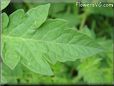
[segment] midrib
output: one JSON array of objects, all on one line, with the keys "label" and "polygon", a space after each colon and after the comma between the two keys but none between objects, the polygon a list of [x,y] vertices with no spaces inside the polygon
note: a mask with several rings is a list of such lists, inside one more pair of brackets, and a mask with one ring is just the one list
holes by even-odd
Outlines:
[{"label": "midrib", "polygon": [[39,43],[37,42],[41,42],[53,44],[53,43],[56,44],[67,45],[71,45],[69,46],[74,45],[76,46],[76,44],[64,43],[51,41],[41,40],[37,39],[39,40],[28,38],[18,37],[14,37],[9,35],[5,36],[7,35],[2,35],[3,40],[4,39],[7,39],[19,41],[21,40],[22,41],[33,41]]},{"label": "midrib", "polygon": [[2,35],[3,40],[6,39],[14,40],[18,41],[22,40],[20,41],[26,41],[24,42],[30,41],[28,43],[31,41],[37,42],[38,44],[38,42],[51,44],[60,45],[72,46],[75,47],[77,46],[80,47],[78,46],[82,47],[86,47],[95,49],[93,45],[93,47],[88,45],[83,45],[78,43],[78,44],[64,43],[51,41],[41,40],[32,39],[30,38],[31,39],[27,38],[19,37],[15,37],[8,35]]}]

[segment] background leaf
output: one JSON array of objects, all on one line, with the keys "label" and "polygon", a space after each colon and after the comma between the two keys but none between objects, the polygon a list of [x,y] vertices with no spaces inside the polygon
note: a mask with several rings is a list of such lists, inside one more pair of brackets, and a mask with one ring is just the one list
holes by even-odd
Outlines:
[{"label": "background leaf", "polygon": [[1,3],[1,10],[5,9],[8,5],[10,2],[10,0],[2,0]]}]

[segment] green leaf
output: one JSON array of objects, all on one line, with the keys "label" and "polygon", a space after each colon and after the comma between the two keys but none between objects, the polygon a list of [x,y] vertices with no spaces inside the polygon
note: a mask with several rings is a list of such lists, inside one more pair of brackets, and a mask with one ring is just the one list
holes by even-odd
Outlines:
[{"label": "green leaf", "polygon": [[[20,64],[15,67],[14,70],[12,70],[7,66],[3,63],[2,65],[1,78],[1,83],[3,84],[10,83],[14,83],[12,84],[17,83],[17,79],[21,78],[23,75],[23,66],[20,65]],[[24,77],[23,76],[23,78],[24,78]]]},{"label": "green leaf", "polygon": [[93,84],[97,83],[95,84],[97,84],[106,82],[104,80],[104,75],[102,71],[99,67],[100,66],[100,62],[101,58],[94,57],[90,57],[92,58],[84,59],[78,67],[79,73],[79,75],[83,77],[85,82]]},{"label": "green leaf", "polygon": [[9,18],[7,14],[6,13],[2,13],[2,27],[5,28],[6,28],[9,22]]},{"label": "green leaf", "polygon": [[[24,16],[24,13],[21,9],[19,12],[19,10],[10,15],[10,20],[11,20],[8,27],[7,27],[5,31],[3,29],[2,37],[3,51],[2,49],[3,58],[3,62],[7,65],[12,69],[14,69],[16,65],[20,62],[21,63],[33,72],[42,74],[47,75],[52,75],[53,73],[50,67],[49,63],[54,64],[58,61],[62,62],[69,61],[73,61],[77,59],[85,58],[99,53],[103,51],[101,47],[96,42],[86,35],[77,31],[73,30],[67,26],[67,21],[66,21],[62,19],[50,19],[46,21],[46,17],[47,18],[50,5],[51,4],[47,4],[45,5],[41,5],[35,8],[30,9]],[[19,18],[16,22],[13,21],[17,19],[16,17],[17,14]]]},{"label": "green leaf", "polygon": [[[77,26],[81,21],[80,17],[76,14],[66,13],[59,13],[58,15],[57,13],[55,17],[58,18],[64,19],[68,21],[69,21],[69,25],[73,27],[73,26]],[[69,16],[69,17],[68,18],[68,16]]]},{"label": "green leaf", "polygon": [[52,15],[52,16],[59,12],[63,11],[65,9],[65,5],[67,4],[63,3],[53,3],[51,6],[50,11],[50,15]]},{"label": "green leaf", "polygon": [[[19,27],[17,26],[23,22],[25,13],[23,9],[20,9],[16,11],[11,14],[10,13],[9,20],[12,22],[9,22],[9,24],[7,28],[6,32],[13,31],[12,30],[17,27]],[[3,32],[4,34],[5,32],[6,31]],[[9,31],[7,31],[7,30],[8,30]]]},{"label": "green leaf", "polygon": [[79,72],[79,76],[83,77],[84,81],[88,83],[96,84],[107,83],[111,84],[113,82],[113,78],[112,74],[113,76],[113,70],[112,72],[113,68],[113,53],[112,40],[107,40],[99,39],[100,46],[101,44],[102,46],[105,50],[105,53],[100,53],[102,54],[98,55],[85,59],[82,60],[78,67]]},{"label": "green leaf", "polygon": [[[24,30],[30,28],[27,26],[30,26],[30,24],[34,25],[34,27],[39,27],[46,19],[46,18],[48,14],[49,4],[45,6],[41,5],[43,6],[39,6],[35,8],[34,7],[32,11],[32,9],[29,11],[24,15],[24,11],[22,9],[18,10],[10,15],[9,17],[10,21],[8,26],[6,30],[3,26],[3,34],[12,34],[10,35],[16,34],[19,35],[17,34],[22,34],[18,32],[22,29],[22,30]],[[3,59],[4,61],[9,67],[13,69],[18,63],[20,59],[20,56],[17,54],[16,53],[14,48],[11,47],[13,47],[13,43],[8,43],[10,44],[4,43],[3,43],[5,51],[5,55],[2,56],[4,57],[8,57]],[[3,14],[3,16],[3,24],[5,24],[4,21],[4,19],[7,19],[8,21],[7,16],[5,18]],[[41,10],[44,10],[42,14],[43,17],[39,17],[41,16],[40,14]],[[17,28],[19,28],[17,27],[22,28],[20,29],[15,34],[16,29]],[[23,34],[27,34],[27,30],[26,32]],[[31,13],[31,12],[34,14],[33,16]],[[25,25],[25,27],[27,28],[23,29]],[[13,48],[12,49],[12,50],[9,49]],[[34,30],[33,26],[32,27]],[[13,60],[14,62],[11,61]],[[35,25],[34,23],[35,21]],[[7,21],[6,22],[7,24]],[[36,25],[37,23],[37,26]]]},{"label": "green leaf", "polygon": [[1,3],[1,10],[5,9],[8,5],[10,2],[10,0],[2,0]]},{"label": "green leaf", "polygon": [[84,26],[83,29],[80,30],[81,33],[85,34],[94,39],[95,39],[95,32],[94,31],[89,29],[87,26]]}]

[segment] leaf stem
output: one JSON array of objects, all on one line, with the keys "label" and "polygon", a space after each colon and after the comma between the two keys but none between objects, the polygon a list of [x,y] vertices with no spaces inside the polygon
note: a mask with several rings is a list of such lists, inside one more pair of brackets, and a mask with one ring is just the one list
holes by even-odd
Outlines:
[{"label": "leaf stem", "polygon": [[89,15],[85,12],[82,16],[82,18],[83,18],[79,29],[81,30],[84,26],[85,23],[88,16]]},{"label": "leaf stem", "polygon": [[82,77],[81,75],[76,76],[78,77],[73,78],[73,84],[75,82],[76,83],[80,81]]}]

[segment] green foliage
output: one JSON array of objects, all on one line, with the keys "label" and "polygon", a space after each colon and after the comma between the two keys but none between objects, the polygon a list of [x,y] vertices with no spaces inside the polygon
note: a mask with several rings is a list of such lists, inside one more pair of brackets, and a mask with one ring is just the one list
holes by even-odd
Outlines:
[{"label": "green foliage", "polygon": [[2,0],[1,3],[1,9],[0,10],[2,10],[6,8],[10,2],[10,0]]},{"label": "green foliage", "polygon": [[[113,71],[112,73],[113,67],[113,50],[112,35],[111,33],[114,26],[110,23],[113,18],[113,8],[106,8],[104,11],[104,8],[85,8],[87,7],[81,8],[77,7],[75,3],[54,3],[50,4],[30,3],[25,1],[24,4],[17,3],[12,5],[16,9],[12,14],[7,14],[7,11],[3,11],[2,16],[2,58],[3,62],[2,69],[2,76],[1,83],[6,84],[4,83],[21,84],[71,84],[77,84],[81,83],[94,84],[103,84],[105,83],[112,84],[113,80]],[[78,12],[81,10],[83,12]],[[98,11],[93,11],[96,10]]]},{"label": "green foliage", "polygon": [[[49,66],[47,62],[54,63],[57,61],[63,62],[68,61],[73,61],[76,59],[78,59],[88,57],[96,54],[103,51],[100,48],[100,46],[92,40],[92,39],[85,35],[71,29],[66,25],[66,21],[64,20],[59,19],[47,20],[44,24],[44,22],[46,19],[48,12],[49,8],[49,4],[46,5],[42,5],[35,8],[31,9],[24,15],[24,11],[22,10],[18,10],[12,14],[10,15],[9,20],[10,21],[8,27],[4,28],[3,29],[2,37],[3,41],[2,40],[3,48],[3,59],[4,63],[10,67],[12,69],[14,69],[17,64],[21,61],[21,63],[31,70],[37,73],[49,75],[52,75],[52,71],[51,71]],[[3,19],[7,18],[5,13],[3,16]],[[16,20],[18,19],[17,23],[13,21],[17,21]],[[14,60],[14,63],[12,63],[12,60]],[[5,22],[5,27],[7,22]],[[92,52],[91,53],[91,54],[88,53]],[[35,67],[36,65],[37,67],[37,68]],[[5,18],[4,16],[5,14]],[[55,50],[56,48],[56,52]],[[25,56],[26,54],[26,58]]]}]

